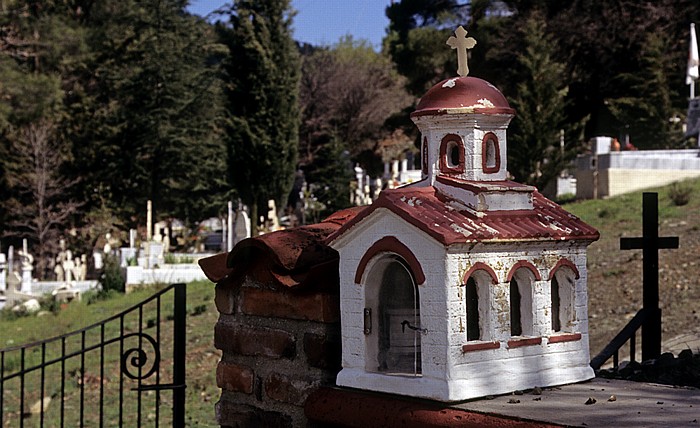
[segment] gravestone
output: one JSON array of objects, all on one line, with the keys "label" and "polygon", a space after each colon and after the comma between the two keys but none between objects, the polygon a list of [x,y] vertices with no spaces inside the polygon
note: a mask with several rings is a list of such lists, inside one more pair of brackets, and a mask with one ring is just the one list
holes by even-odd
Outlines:
[{"label": "gravestone", "polygon": [[14,246],[10,245],[8,249],[8,253],[7,257],[8,259],[8,265],[7,269],[8,271],[8,275],[13,272],[14,272],[15,268],[14,263]]},{"label": "gravestone", "polygon": [[235,243],[239,242],[244,239],[251,237],[251,224],[250,219],[247,213],[244,209],[240,209],[236,217],[235,224]]},{"label": "gravestone", "polygon": [[6,257],[4,253],[0,253],[0,292],[4,293],[6,290],[6,272],[7,264]]},{"label": "gravestone", "polygon": [[73,270],[75,266],[75,263],[72,257],[72,253],[70,250],[66,250],[66,259],[64,260],[62,265],[64,273],[64,281],[69,284],[73,281]]},{"label": "gravestone", "polygon": [[20,292],[25,293],[31,293],[32,276],[34,257],[29,253],[28,248],[27,241],[25,238],[23,241],[23,249],[19,253],[21,264],[21,279]]},{"label": "gravestone", "polygon": [[659,249],[676,249],[679,245],[679,237],[658,237],[658,193],[644,192],[643,197],[643,236],[636,238],[620,238],[620,246],[622,250],[643,249],[643,308],[649,315],[642,327],[642,360],[648,360],[659,357],[661,353],[661,309],[659,308],[658,253]]}]

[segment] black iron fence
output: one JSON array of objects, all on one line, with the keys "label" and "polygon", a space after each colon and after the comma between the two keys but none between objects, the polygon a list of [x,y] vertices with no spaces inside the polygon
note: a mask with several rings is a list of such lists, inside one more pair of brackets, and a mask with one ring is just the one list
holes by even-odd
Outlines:
[{"label": "black iron fence", "polygon": [[[185,284],[173,284],[127,310],[90,326],[54,338],[0,350],[0,427],[122,427],[163,426],[184,427],[185,411],[185,379],[186,291]],[[172,348],[172,353],[164,351]]]}]

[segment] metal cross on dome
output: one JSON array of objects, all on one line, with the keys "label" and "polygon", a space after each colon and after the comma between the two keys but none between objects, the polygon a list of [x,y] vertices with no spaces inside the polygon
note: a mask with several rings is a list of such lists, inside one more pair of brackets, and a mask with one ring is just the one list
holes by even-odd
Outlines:
[{"label": "metal cross on dome", "polygon": [[473,48],[476,44],[476,40],[471,37],[466,38],[467,32],[461,25],[455,31],[455,36],[450,36],[446,43],[448,45],[453,49],[457,49],[458,59],[458,68],[457,73],[461,76],[468,76],[469,70],[467,63],[467,49]]}]

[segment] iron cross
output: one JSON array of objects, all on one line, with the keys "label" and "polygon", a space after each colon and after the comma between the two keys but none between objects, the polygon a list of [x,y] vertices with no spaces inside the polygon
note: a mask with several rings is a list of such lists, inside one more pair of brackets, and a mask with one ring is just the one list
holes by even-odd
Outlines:
[{"label": "iron cross", "polygon": [[467,63],[467,49],[473,48],[476,44],[476,40],[471,37],[466,38],[467,32],[461,25],[455,31],[455,36],[450,36],[446,43],[453,49],[457,49],[458,59],[458,69],[457,71],[460,76],[468,76],[469,70]]},{"label": "iron cross", "polygon": [[635,238],[620,238],[620,246],[622,250],[643,249],[643,308],[648,311],[649,317],[645,322],[642,329],[642,360],[648,360],[659,356],[661,347],[661,311],[659,307],[658,262],[658,250],[663,249],[675,249],[679,247],[679,237],[658,237],[658,194],[645,192],[643,196],[643,236]]}]

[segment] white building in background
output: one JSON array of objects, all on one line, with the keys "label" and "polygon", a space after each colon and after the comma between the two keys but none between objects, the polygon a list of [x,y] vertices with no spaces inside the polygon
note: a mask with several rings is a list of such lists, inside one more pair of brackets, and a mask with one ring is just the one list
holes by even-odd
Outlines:
[{"label": "white building in background", "polygon": [[593,139],[592,154],[579,155],[576,160],[576,199],[603,198],[622,194],[638,190],[661,186],[686,179],[700,177],[700,149],[674,150],[644,150],[616,151],[615,141],[609,137],[598,137]]}]

